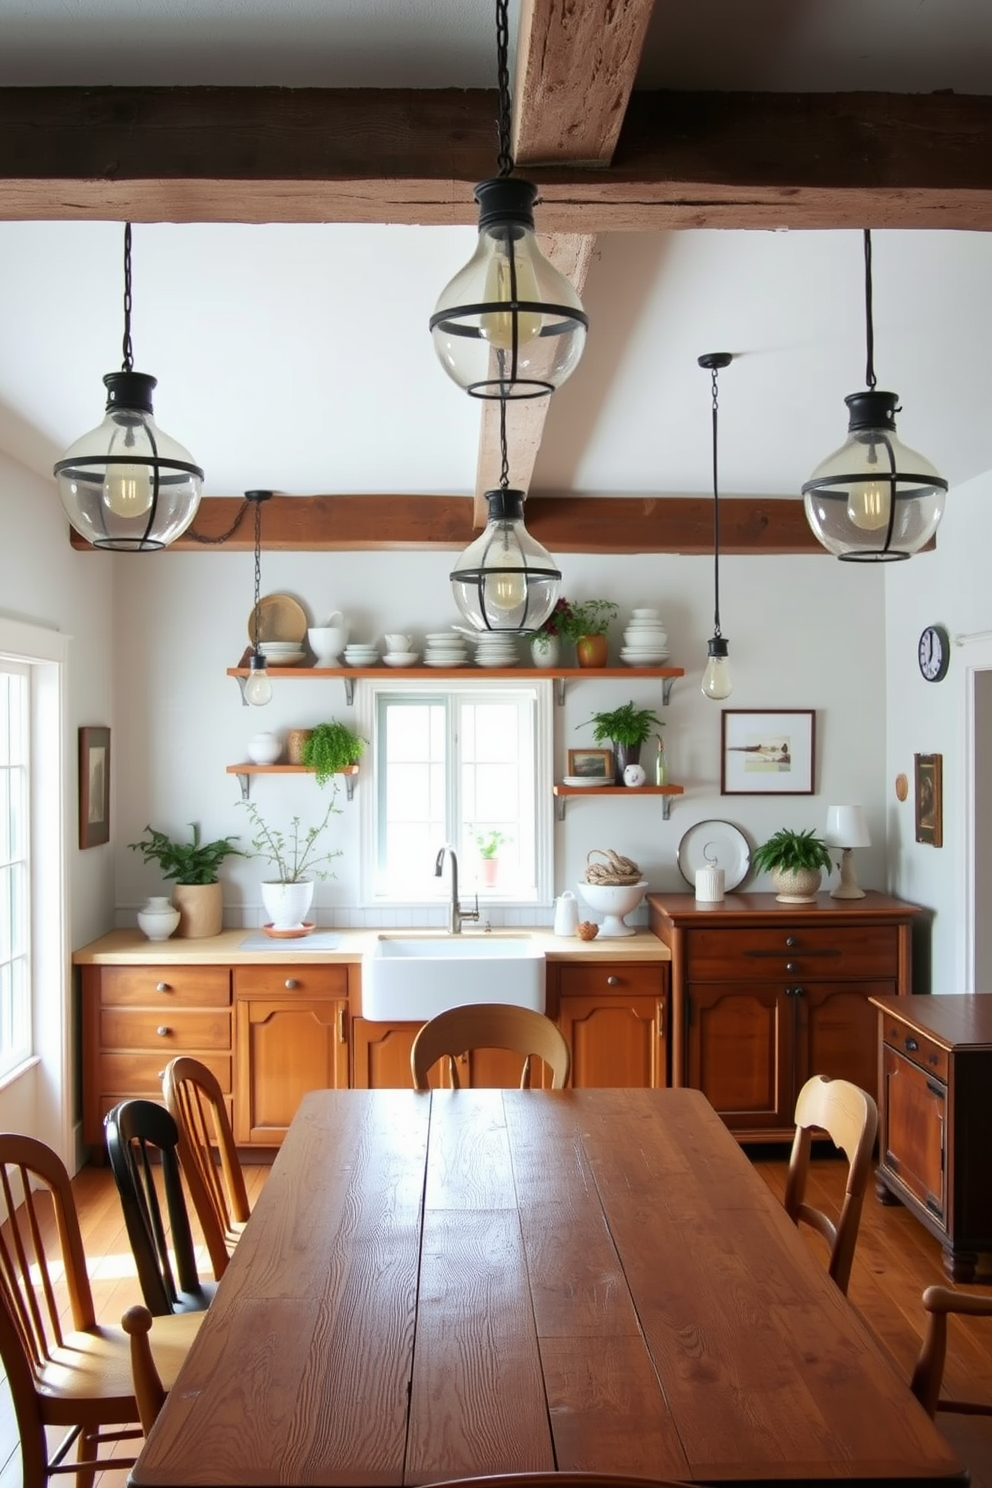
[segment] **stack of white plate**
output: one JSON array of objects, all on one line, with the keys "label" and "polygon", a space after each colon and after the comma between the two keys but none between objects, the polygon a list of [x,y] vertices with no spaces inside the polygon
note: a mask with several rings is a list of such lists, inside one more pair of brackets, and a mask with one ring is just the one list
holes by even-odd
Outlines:
[{"label": "stack of white plate", "polygon": [[498,668],[515,666],[519,661],[516,635],[511,633],[485,631],[475,634],[476,654],[475,658],[477,665],[484,667]]},{"label": "stack of white plate", "polygon": [[442,668],[450,668],[464,666],[468,660],[468,654],[464,639],[452,629],[444,632],[428,633],[426,637],[426,648],[424,654],[424,665]]},{"label": "stack of white plate", "polygon": [[379,649],[372,643],[349,643],[344,650],[344,659],[347,665],[354,667],[370,667],[376,665],[380,659]]},{"label": "stack of white plate", "polygon": [[656,666],[666,661],[669,656],[666,631],[658,609],[651,607],[640,607],[632,610],[630,620],[624,632],[624,643],[620,653],[621,659],[625,664],[632,666]]},{"label": "stack of white plate", "polygon": [[298,665],[305,659],[305,651],[300,641],[260,641],[258,648],[269,666],[276,667],[288,667]]}]

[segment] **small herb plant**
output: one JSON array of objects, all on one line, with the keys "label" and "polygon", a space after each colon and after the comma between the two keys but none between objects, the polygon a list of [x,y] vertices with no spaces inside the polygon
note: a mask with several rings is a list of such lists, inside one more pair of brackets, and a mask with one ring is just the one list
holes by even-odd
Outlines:
[{"label": "small herb plant", "polygon": [[218,882],[218,871],[223,859],[230,855],[247,856],[231,844],[238,839],[233,834],[209,843],[201,843],[198,824],[190,823],[192,831],[191,842],[174,842],[168,835],[147,825],[144,830],[151,835],[128,845],[131,849],[142,852],[144,863],[157,862],[164,880],[173,880],[182,885],[206,885]]},{"label": "small herb plant", "polygon": [[641,745],[650,738],[655,728],[665,726],[652,709],[638,709],[632,700],[616,709],[608,712],[594,713],[590,719],[576,727],[584,727],[591,723],[594,727],[594,738],[596,742],[608,741],[627,747]]},{"label": "small herb plant", "polygon": [[492,859],[496,857],[499,847],[511,840],[498,831],[495,830],[476,834],[475,840],[480,856],[484,859]]},{"label": "small herb plant", "polygon": [[324,852],[318,851],[319,840],[329,826],[331,814],[341,814],[335,803],[336,787],[323,818],[318,824],[301,831],[301,820],[299,816],[293,817],[286,833],[267,825],[254,802],[249,799],[241,803],[247,811],[255,835],[251,841],[252,851],[244,856],[264,859],[274,866],[276,880],[285,883],[297,883],[309,878],[326,879],[335,875],[327,865],[334,859],[342,855],[340,848]]},{"label": "small herb plant", "polygon": [[752,855],[752,866],[760,871],[799,871],[820,869],[830,871],[833,865],[826,845],[823,840],[814,835],[813,828],[798,832],[787,829],[781,829],[756,849]]},{"label": "small herb plant", "polygon": [[311,730],[302,747],[301,761],[304,766],[314,770],[317,785],[323,786],[334,775],[348,767],[357,764],[366,746],[366,741],[346,725],[336,720],[318,724]]},{"label": "small herb plant", "polygon": [[557,623],[559,628],[557,632],[574,641],[588,635],[605,635],[612,620],[616,618],[619,612],[618,605],[611,601],[595,599],[579,603],[566,603],[566,607]]}]

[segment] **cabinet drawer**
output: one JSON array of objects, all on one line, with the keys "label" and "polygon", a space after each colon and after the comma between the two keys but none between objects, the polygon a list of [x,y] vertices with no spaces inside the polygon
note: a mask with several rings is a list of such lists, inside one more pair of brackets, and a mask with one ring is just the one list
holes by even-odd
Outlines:
[{"label": "cabinet drawer", "polygon": [[692,930],[687,937],[687,979],[692,980],[778,980],[785,977],[842,979],[847,978],[895,979],[898,973],[898,928],[884,925],[847,926],[843,928],[784,926],[772,928]]},{"label": "cabinet drawer", "polygon": [[559,971],[560,996],[641,995],[661,996],[665,990],[665,963],[605,962],[562,964]]},{"label": "cabinet drawer", "polygon": [[268,966],[240,966],[234,969],[234,988],[236,996],[243,998],[263,997],[269,999],[285,994],[322,997],[348,998],[348,971],[345,965],[331,965],[279,964]]},{"label": "cabinet drawer", "polygon": [[[162,1100],[162,1079],[165,1067],[176,1051],[164,1048],[158,1055],[151,1053],[125,1054],[121,1053],[105,1054],[99,1058],[98,1088],[102,1096],[114,1096],[116,1100],[135,1095],[141,1095],[158,1100]],[[232,1061],[230,1055],[207,1054],[199,1057],[217,1078],[223,1092],[228,1095],[231,1091]]]},{"label": "cabinet drawer", "polygon": [[925,1034],[899,1020],[883,1016],[884,1043],[895,1050],[906,1059],[946,1084],[949,1073],[949,1052],[934,1042]]},{"label": "cabinet drawer", "polygon": [[103,1050],[138,1049],[157,1049],[162,1051],[161,1057],[167,1060],[177,1052],[215,1049],[228,1051],[231,1047],[231,1015],[227,1009],[197,1012],[183,1011],[171,1016],[169,1007],[159,1010],[100,1009],[100,1045]]},{"label": "cabinet drawer", "polygon": [[146,1006],[160,1002],[187,1007],[222,1007],[230,1004],[230,973],[227,968],[190,966],[130,966],[100,968],[100,1001],[103,1006]]}]

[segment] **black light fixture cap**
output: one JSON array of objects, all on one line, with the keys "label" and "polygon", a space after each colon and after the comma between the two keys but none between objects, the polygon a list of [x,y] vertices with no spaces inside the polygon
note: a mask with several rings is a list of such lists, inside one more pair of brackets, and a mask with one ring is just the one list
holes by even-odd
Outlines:
[{"label": "black light fixture cap", "polygon": [[726,352],[715,352],[701,355],[696,359],[699,366],[708,370],[718,370],[729,366],[733,359],[733,354]]},{"label": "black light fixture cap", "polygon": [[844,399],[849,411],[849,434],[869,429],[883,429],[894,433],[896,429],[895,414],[898,410],[898,395],[890,392],[871,389],[849,395]]},{"label": "black light fixture cap", "polygon": [[250,502],[259,503],[263,502],[273,497],[274,492],[270,490],[249,490],[244,493],[245,499]]},{"label": "black light fixture cap", "polygon": [[522,520],[525,496],[522,490],[510,488],[500,488],[485,492],[485,496],[488,506],[487,522]]},{"label": "black light fixture cap", "polygon": [[120,408],[128,411],[153,414],[152,392],[157,385],[157,380],[154,376],[138,372],[124,370],[104,375],[103,381],[107,391],[106,413]]},{"label": "black light fixture cap", "polygon": [[538,196],[538,188],[532,183],[522,178],[498,177],[479,183],[474,190],[474,197],[479,206],[479,231],[484,231],[496,225],[507,224],[535,230],[533,208]]},{"label": "black light fixture cap", "polygon": [[726,658],[729,654],[729,641],[721,635],[715,635],[709,639],[707,649],[709,658]]},{"label": "black light fixture cap", "polygon": [[266,671],[266,658],[262,653],[253,649],[249,659],[249,668],[251,672],[262,671]]}]

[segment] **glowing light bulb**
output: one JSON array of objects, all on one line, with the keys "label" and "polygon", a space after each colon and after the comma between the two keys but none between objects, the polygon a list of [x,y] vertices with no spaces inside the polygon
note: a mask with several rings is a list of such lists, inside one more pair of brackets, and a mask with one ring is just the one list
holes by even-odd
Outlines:
[{"label": "glowing light bulb", "polygon": [[719,636],[714,636],[708,643],[708,661],[702,678],[701,689],[704,695],[712,700],[721,700],[729,696],[732,690],[732,683],[727,640]]},{"label": "glowing light bulb", "polygon": [[108,465],[103,485],[103,501],[114,515],[123,518],[136,518],[145,514],[152,505],[152,486],[148,467],[140,464],[115,464]]},{"label": "glowing light bulb", "polygon": [[873,531],[888,527],[891,513],[891,498],[889,482],[856,481],[850,486],[848,492],[847,515],[852,524],[861,530]]},{"label": "glowing light bulb", "polygon": [[[511,237],[496,242],[486,274],[484,299],[486,303],[509,303],[522,300],[536,302],[540,299],[534,267],[522,241]],[[514,347],[514,320],[516,320],[516,346],[535,340],[541,332],[542,317],[539,312],[516,312],[509,310],[485,313],[480,318],[480,334],[497,350],[512,351]],[[514,294],[514,271],[516,279]]]},{"label": "glowing light bulb", "polygon": [[524,605],[527,597],[527,585],[525,575],[517,568],[509,568],[488,576],[485,581],[486,601],[487,605],[501,612],[510,613]]},{"label": "glowing light bulb", "polygon": [[249,660],[250,674],[245,684],[244,697],[246,703],[253,706],[262,706],[270,702],[272,695],[271,681],[265,668],[265,657],[255,651]]}]

